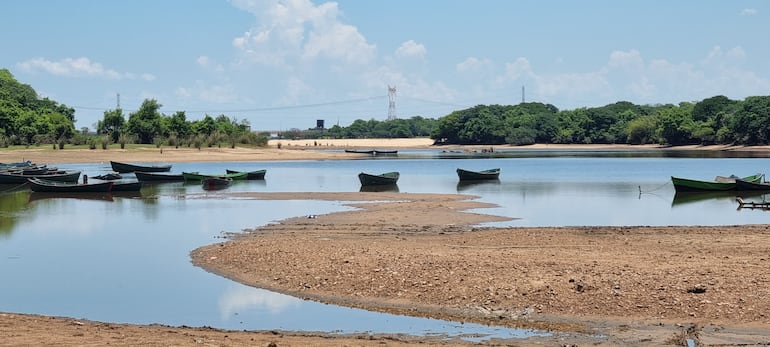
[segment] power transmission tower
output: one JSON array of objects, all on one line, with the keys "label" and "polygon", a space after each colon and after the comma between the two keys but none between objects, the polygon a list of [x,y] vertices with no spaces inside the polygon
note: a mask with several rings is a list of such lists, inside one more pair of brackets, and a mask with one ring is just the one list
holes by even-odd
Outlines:
[{"label": "power transmission tower", "polygon": [[392,86],[388,85],[388,89],[389,107],[387,120],[392,120],[397,119],[396,108],[396,86]]}]

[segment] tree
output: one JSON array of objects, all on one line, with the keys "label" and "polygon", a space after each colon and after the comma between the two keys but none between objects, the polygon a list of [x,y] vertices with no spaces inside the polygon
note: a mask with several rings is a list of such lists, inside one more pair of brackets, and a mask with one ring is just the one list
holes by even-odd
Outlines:
[{"label": "tree", "polygon": [[126,122],[121,108],[117,108],[113,110],[107,110],[104,112],[104,116],[102,120],[98,121],[97,126],[97,134],[109,136],[112,142],[117,143],[120,136],[125,130]]},{"label": "tree", "polygon": [[163,106],[153,99],[145,99],[139,109],[135,112],[130,114],[127,126],[128,131],[134,134],[138,137],[139,143],[146,144],[152,144],[155,136],[160,133],[160,121],[161,115],[158,110]]}]

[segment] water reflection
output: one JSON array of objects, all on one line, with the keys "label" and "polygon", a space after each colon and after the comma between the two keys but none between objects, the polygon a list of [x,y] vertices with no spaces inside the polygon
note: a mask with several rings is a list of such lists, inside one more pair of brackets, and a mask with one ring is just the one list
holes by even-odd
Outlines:
[{"label": "water reflection", "polygon": [[768,192],[756,191],[745,191],[741,192],[733,191],[716,191],[714,192],[676,192],[671,203],[672,207],[685,205],[688,204],[696,204],[700,202],[712,201],[713,202],[718,201],[735,203],[737,197],[746,198],[760,198],[764,201]]},{"label": "water reflection", "polygon": [[362,192],[399,192],[399,188],[397,184],[394,184],[390,185],[364,185],[360,187],[359,191]]},{"label": "water reflection", "polygon": [[456,189],[457,189],[457,192],[484,191],[499,190],[501,187],[501,182],[498,178],[493,180],[464,181],[458,181]]},{"label": "water reflection", "polygon": [[[753,174],[770,165],[770,159],[733,158],[715,159],[656,157],[593,156],[539,157],[471,158],[439,160],[405,159],[410,153],[399,153],[398,159],[368,160],[217,163],[175,163],[175,171],[223,172],[227,168],[245,171],[257,167],[268,169],[268,180],[236,182],[224,192],[206,193],[200,185],[180,182],[144,184],[140,196],[111,195],[111,201],[76,198],[36,198],[27,190],[3,189],[0,197],[0,266],[4,281],[0,289],[0,311],[22,312],[87,318],[102,321],[222,327],[236,329],[401,332],[418,330],[422,333],[454,331],[512,334],[512,330],[437,322],[349,309],[303,301],[241,285],[191,266],[189,256],[191,249],[222,240],[221,235],[297,216],[322,214],[349,209],[333,202],[295,200],[277,201],[218,199],[230,192],[361,192],[358,172],[402,172],[394,191],[412,193],[470,194],[499,207],[473,211],[515,218],[491,226],[640,225],[720,225],[766,223],[767,214],[736,210],[735,196],[682,196],[675,194],[669,176],[708,177],[733,174]],[[497,181],[458,185],[456,167],[500,167],[504,175]],[[105,164],[66,165],[91,176],[110,170]]]}]

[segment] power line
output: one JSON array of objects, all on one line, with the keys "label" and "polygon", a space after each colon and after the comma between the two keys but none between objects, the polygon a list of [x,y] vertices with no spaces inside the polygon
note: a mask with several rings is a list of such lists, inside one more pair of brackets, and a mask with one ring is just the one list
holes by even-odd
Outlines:
[{"label": "power line", "polygon": [[[345,100],[322,103],[306,104],[301,105],[285,106],[254,108],[222,110],[216,110],[212,109],[208,110],[185,110],[185,112],[196,113],[231,113],[254,112],[273,111],[297,109],[348,104],[380,99],[384,99],[386,96],[374,96],[370,97]],[[76,109],[105,111],[109,109],[101,107],[77,106],[70,106]],[[137,111],[135,110],[123,110],[126,111]],[[167,106],[162,108],[168,108]]]}]

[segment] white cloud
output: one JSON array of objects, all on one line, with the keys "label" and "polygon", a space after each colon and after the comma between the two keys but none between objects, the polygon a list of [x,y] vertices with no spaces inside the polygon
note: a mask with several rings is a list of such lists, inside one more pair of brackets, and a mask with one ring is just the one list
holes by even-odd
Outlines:
[{"label": "white cloud", "polygon": [[239,98],[236,90],[232,85],[228,84],[208,85],[204,81],[198,80],[193,87],[178,87],[175,91],[176,96],[182,99],[201,101],[220,104],[225,103],[230,103],[235,101]]},{"label": "white cloud", "polygon": [[405,42],[400,46],[397,49],[395,53],[397,57],[404,58],[415,57],[421,59],[425,57],[426,53],[426,49],[423,45],[411,40]]},{"label": "white cloud", "polygon": [[92,77],[119,80],[127,79],[132,80],[140,79],[148,81],[154,80],[155,76],[151,74],[145,73],[138,75],[131,73],[122,73],[115,70],[106,68],[101,63],[93,62],[88,58],[84,57],[74,58],[66,58],[60,61],[53,61],[38,57],[17,64],[18,67],[25,71],[31,72],[42,71],[58,76],[73,77]]},{"label": "white cloud", "polygon": [[327,58],[345,63],[364,64],[371,62],[375,58],[376,47],[368,42],[355,26],[343,23],[338,19],[339,13],[337,3],[329,2],[317,6],[308,0],[275,0],[271,1],[235,0],[231,4],[255,15],[258,25],[232,41],[233,46],[243,53],[245,62],[273,66],[288,67],[299,61],[311,61],[317,58]]},{"label": "white cloud", "polygon": [[755,15],[759,12],[755,9],[751,8],[746,8],[741,11],[741,15]]},{"label": "white cloud", "polygon": [[208,66],[209,62],[209,58],[206,56],[199,56],[196,60],[196,61],[200,66],[204,67]]},{"label": "white cloud", "polygon": [[696,64],[684,62],[673,63],[665,59],[645,60],[641,53],[636,50],[611,52],[607,64],[592,71],[550,75],[540,74],[529,65],[526,60],[521,58],[507,66],[503,81],[507,83],[525,81],[528,76],[533,84],[536,95],[543,98],[543,102],[590,106],[591,100],[604,100],[608,102],[626,100],[637,103],[661,103],[699,100],[716,95],[739,97],[756,94],[758,90],[766,90],[770,88],[770,82],[741,67],[741,62],[746,59],[747,54],[740,46],[725,50],[719,47],[714,47]]},{"label": "white cloud", "polygon": [[475,57],[469,57],[464,61],[456,65],[456,71],[461,73],[468,72],[476,72],[481,70],[488,69],[492,67],[492,61],[486,58],[482,59],[479,59]]}]

